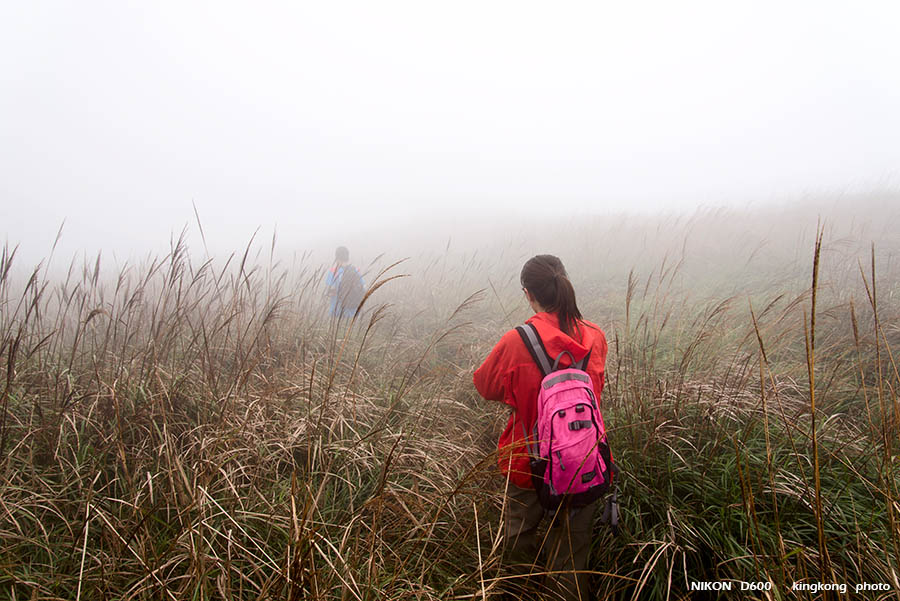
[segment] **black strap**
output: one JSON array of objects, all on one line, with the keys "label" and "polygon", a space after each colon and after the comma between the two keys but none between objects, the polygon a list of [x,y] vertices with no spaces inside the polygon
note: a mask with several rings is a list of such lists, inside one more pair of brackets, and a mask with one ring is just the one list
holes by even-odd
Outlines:
[{"label": "black strap", "polygon": [[553,364],[553,371],[557,371],[559,362],[563,355],[568,355],[570,359],[570,368],[578,369],[582,371],[586,371],[591,352],[590,350],[581,361],[575,361],[571,352],[564,350],[557,357]]},{"label": "black strap", "polygon": [[591,350],[583,357],[581,361],[575,361],[573,355],[567,350],[562,351],[557,357],[555,361],[552,360],[537,331],[536,327],[529,323],[516,327],[516,329],[533,359],[540,369],[544,377],[558,369],[559,361],[564,354],[569,355],[571,361],[569,367],[586,371],[591,354]]},{"label": "black strap", "polygon": [[535,327],[533,324],[525,324],[516,328],[526,347],[541,371],[544,378],[555,369],[551,367],[551,360]]},{"label": "black strap", "polygon": [[588,351],[588,352],[583,359],[575,364],[574,367],[581,370],[586,372],[589,361],[591,355],[592,349]]},{"label": "black strap", "polygon": [[573,355],[567,350],[563,350],[557,357],[554,362],[552,368],[553,371],[557,371],[559,368],[559,364],[560,360],[564,355],[568,355],[570,359],[570,367],[576,367],[576,362]]},{"label": "black strap", "polygon": [[618,525],[619,519],[619,507],[617,497],[617,489],[614,484],[612,495],[607,497],[604,510],[600,520],[601,523],[609,524],[614,536],[617,535],[619,531]]}]

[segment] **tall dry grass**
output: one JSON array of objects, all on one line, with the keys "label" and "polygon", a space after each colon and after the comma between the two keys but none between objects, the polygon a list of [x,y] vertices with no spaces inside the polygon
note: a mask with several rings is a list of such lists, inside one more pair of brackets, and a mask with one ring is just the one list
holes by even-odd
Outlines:
[{"label": "tall dry grass", "polygon": [[876,247],[867,246],[868,222],[798,226],[763,212],[744,214],[710,211],[689,216],[607,223],[566,222],[472,246],[449,237],[444,247],[409,259],[378,257],[362,267],[373,291],[354,320],[334,320],[325,313],[323,270],[307,255],[292,263],[279,263],[275,247],[249,246],[225,260],[194,259],[181,237],[166,256],[108,274],[101,259],[70,265],[65,278],[50,277],[47,264],[15,278],[16,250],[5,248],[0,259],[0,461],[0,594],[9,598],[66,599],[136,598],[449,599],[490,597],[523,585],[501,567],[499,522],[504,481],[496,474],[494,449],[505,409],[478,399],[470,375],[502,332],[529,316],[516,285],[522,261],[547,250],[563,257],[575,282],[582,311],[606,331],[610,344],[604,409],[621,475],[622,534],[615,538],[598,522],[590,563],[600,599],[686,599],[695,580],[761,580],[775,588],[754,598],[788,598],[793,581],[887,582],[896,594],[900,538],[895,451],[898,423],[896,249],[877,236]]}]

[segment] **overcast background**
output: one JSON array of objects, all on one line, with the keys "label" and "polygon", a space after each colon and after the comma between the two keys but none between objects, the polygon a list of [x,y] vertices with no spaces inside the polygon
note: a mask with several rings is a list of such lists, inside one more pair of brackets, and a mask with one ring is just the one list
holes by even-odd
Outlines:
[{"label": "overcast background", "polygon": [[103,248],[125,257],[167,247],[170,233],[195,222],[192,201],[197,206],[212,253],[240,248],[258,226],[267,237],[276,226],[281,243],[297,248],[342,237],[335,231],[373,227],[390,220],[440,216],[464,222],[482,214],[493,220],[514,212],[535,215],[564,208],[585,212],[690,210],[699,205],[743,206],[876,189],[898,189],[900,158],[900,10],[895,2],[429,2],[198,3],[182,2],[0,2],[0,242],[19,243],[26,261],[46,256],[61,221],[66,220],[60,253]]}]

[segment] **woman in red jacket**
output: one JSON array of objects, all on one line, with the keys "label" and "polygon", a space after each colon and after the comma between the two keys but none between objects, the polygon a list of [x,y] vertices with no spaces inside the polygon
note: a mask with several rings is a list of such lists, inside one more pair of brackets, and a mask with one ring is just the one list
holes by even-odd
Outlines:
[{"label": "woman in red jacket", "polygon": [[[597,502],[582,508],[560,512],[543,538],[537,538],[537,527],[545,515],[531,481],[530,465],[524,440],[525,432],[532,432],[537,416],[536,405],[542,374],[517,331],[513,328],[504,335],[474,374],[474,386],[485,399],[505,402],[512,408],[509,421],[499,440],[499,467],[508,478],[507,496],[504,513],[505,553],[508,560],[515,563],[534,565],[541,550],[546,554],[548,566],[552,571],[579,571],[585,569],[590,546],[593,513]],[[556,357],[563,351],[569,351],[576,362],[591,353],[586,370],[591,378],[596,398],[600,400],[603,387],[607,345],[604,333],[595,325],[583,319],[577,306],[574,289],[560,260],[553,255],[537,255],[525,263],[520,278],[525,296],[536,314],[525,322],[535,326],[549,356]],[[559,574],[554,582],[559,594],[569,599],[589,599],[587,574]]]}]

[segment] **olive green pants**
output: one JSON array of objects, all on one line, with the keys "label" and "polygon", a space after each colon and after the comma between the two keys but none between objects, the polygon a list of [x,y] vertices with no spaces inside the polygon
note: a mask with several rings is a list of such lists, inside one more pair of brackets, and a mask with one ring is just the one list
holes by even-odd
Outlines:
[{"label": "olive green pants", "polygon": [[504,513],[504,563],[519,575],[546,571],[562,573],[549,575],[545,582],[548,590],[563,599],[576,601],[592,599],[588,589],[588,575],[577,571],[585,570],[590,549],[594,512],[597,502],[578,509],[562,510],[556,513],[544,535],[538,536],[538,526],[546,514],[534,490],[520,488],[510,483],[507,492]]}]

